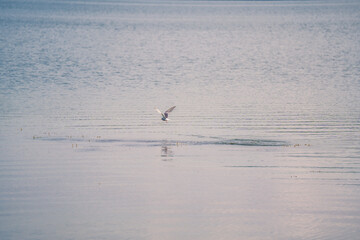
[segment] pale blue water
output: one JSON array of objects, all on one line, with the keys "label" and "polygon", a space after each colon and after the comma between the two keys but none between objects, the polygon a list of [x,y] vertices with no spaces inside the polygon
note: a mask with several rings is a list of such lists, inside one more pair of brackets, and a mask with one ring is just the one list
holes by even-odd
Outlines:
[{"label": "pale blue water", "polygon": [[[11,1],[1,0],[0,5],[0,239],[356,239],[360,233],[360,4],[356,1],[54,1],[47,0]],[[161,121],[155,107],[165,110],[173,105],[177,105],[167,124]]]}]

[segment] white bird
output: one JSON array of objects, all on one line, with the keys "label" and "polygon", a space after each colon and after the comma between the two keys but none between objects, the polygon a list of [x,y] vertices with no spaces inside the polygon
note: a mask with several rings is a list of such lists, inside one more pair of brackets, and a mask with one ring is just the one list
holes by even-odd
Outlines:
[{"label": "white bird", "polygon": [[163,113],[158,109],[156,107],[156,111],[162,115],[162,116],[161,120],[166,121],[171,120],[168,118],[168,114],[172,111],[173,111],[173,109],[177,106],[174,106],[170,108]]}]

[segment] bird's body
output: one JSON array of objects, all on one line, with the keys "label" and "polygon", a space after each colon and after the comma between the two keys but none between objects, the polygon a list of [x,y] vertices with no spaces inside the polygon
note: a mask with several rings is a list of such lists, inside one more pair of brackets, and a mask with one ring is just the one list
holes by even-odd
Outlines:
[{"label": "bird's body", "polygon": [[177,106],[174,106],[170,108],[163,113],[158,109],[156,107],[156,111],[160,113],[162,116],[161,120],[164,121],[168,122],[166,121],[170,120],[168,117],[169,114],[172,110],[173,112],[173,109]]}]

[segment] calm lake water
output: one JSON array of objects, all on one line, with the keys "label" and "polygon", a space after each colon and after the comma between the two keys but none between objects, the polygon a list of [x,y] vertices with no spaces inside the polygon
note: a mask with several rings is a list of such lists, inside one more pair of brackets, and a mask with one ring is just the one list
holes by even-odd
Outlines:
[{"label": "calm lake water", "polygon": [[[360,1],[138,1],[102,1],[0,0],[0,238],[5,239],[276,239],[356,239],[360,234]],[[168,123],[162,122],[154,107],[164,110],[176,104]]]}]

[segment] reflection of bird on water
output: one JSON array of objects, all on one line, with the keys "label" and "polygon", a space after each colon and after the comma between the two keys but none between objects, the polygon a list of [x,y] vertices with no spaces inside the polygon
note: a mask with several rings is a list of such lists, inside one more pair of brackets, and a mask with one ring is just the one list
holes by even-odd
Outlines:
[{"label": "reflection of bird on water", "polygon": [[174,156],[174,154],[171,148],[171,145],[165,141],[165,142],[162,143],[161,148],[161,156],[163,161],[171,161]]},{"label": "reflection of bird on water", "polygon": [[161,120],[166,121],[171,120],[168,118],[168,114],[172,111],[173,111],[173,109],[177,106],[174,106],[170,108],[163,113],[158,109],[156,107],[156,111],[160,113],[162,116]]},{"label": "reflection of bird on water", "polygon": [[162,157],[172,157],[173,155],[173,150],[172,152],[171,147],[167,146],[162,146]]}]

